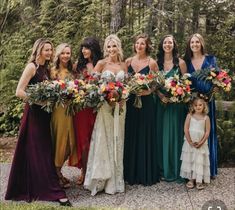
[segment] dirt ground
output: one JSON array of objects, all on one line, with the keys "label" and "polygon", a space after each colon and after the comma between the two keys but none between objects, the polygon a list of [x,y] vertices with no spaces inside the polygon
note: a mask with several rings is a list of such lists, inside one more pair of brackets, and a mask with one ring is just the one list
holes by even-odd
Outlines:
[{"label": "dirt ground", "polygon": [[11,162],[13,157],[16,144],[17,140],[17,137],[1,137],[0,140],[0,162],[9,162],[9,163]]}]

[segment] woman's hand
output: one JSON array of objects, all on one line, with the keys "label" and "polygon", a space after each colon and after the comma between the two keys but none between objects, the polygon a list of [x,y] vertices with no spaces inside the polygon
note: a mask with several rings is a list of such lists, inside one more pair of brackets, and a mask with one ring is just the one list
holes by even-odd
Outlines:
[{"label": "woman's hand", "polygon": [[195,146],[193,147],[198,148],[199,148],[205,143],[201,141],[199,142],[195,142]]},{"label": "woman's hand", "polygon": [[120,108],[122,108],[124,106],[125,102],[125,100],[121,100],[119,103]]},{"label": "woman's hand", "polygon": [[213,86],[213,91],[211,92],[215,93],[219,92],[219,87],[215,86],[214,88]]},{"label": "woman's hand", "polygon": [[136,95],[139,96],[144,96],[149,95],[153,92],[150,90],[140,90],[138,94]]}]

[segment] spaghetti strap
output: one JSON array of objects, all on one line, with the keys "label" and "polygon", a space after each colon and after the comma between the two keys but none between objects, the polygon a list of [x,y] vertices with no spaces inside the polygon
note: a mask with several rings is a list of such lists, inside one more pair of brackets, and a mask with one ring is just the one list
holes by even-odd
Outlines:
[{"label": "spaghetti strap", "polygon": [[150,63],[150,59],[151,59],[149,56],[148,67]]}]

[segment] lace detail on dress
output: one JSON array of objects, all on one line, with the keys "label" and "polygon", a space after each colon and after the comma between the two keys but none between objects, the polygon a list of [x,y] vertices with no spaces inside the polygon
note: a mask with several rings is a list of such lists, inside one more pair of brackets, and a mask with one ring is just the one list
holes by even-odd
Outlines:
[{"label": "lace detail on dress", "polygon": [[[115,116],[113,117],[111,113],[112,107],[107,104],[109,103],[104,103],[102,107],[98,111],[92,135],[88,159],[87,169],[84,184],[84,188],[90,190],[93,196],[98,192],[104,190],[109,194],[114,194],[118,192],[124,192],[123,167],[123,155],[124,139],[125,117],[125,113],[126,109],[125,104],[123,108],[124,112],[120,115],[118,115],[119,119],[115,121]],[[107,79],[115,76],[115,80],[122,80],[125,74],[124,71],[120,71],[115,75],[112,71],[107,70],[102,73],[102,77]],[[118,130],[118,133],[116,137],[114,135],[115,126]],[[118,125],[114,124],[118,122]]]}]

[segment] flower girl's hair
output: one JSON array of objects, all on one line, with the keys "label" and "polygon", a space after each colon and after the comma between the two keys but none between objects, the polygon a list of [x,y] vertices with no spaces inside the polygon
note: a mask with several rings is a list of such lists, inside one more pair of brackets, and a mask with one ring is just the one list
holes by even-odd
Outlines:
[{"label": "flower girl's hair", "polygon": [[195,97],[193,97],[193,100],[192,98],[190,106],[189,111],[192,115],[193,114],[195,113],[194,106],[195,103],[200,100],[201,101],[203,102],[203,106],[204,106],[202,113],[206,115],[209,112],[207,103],[203,95],[199,95]]}]

